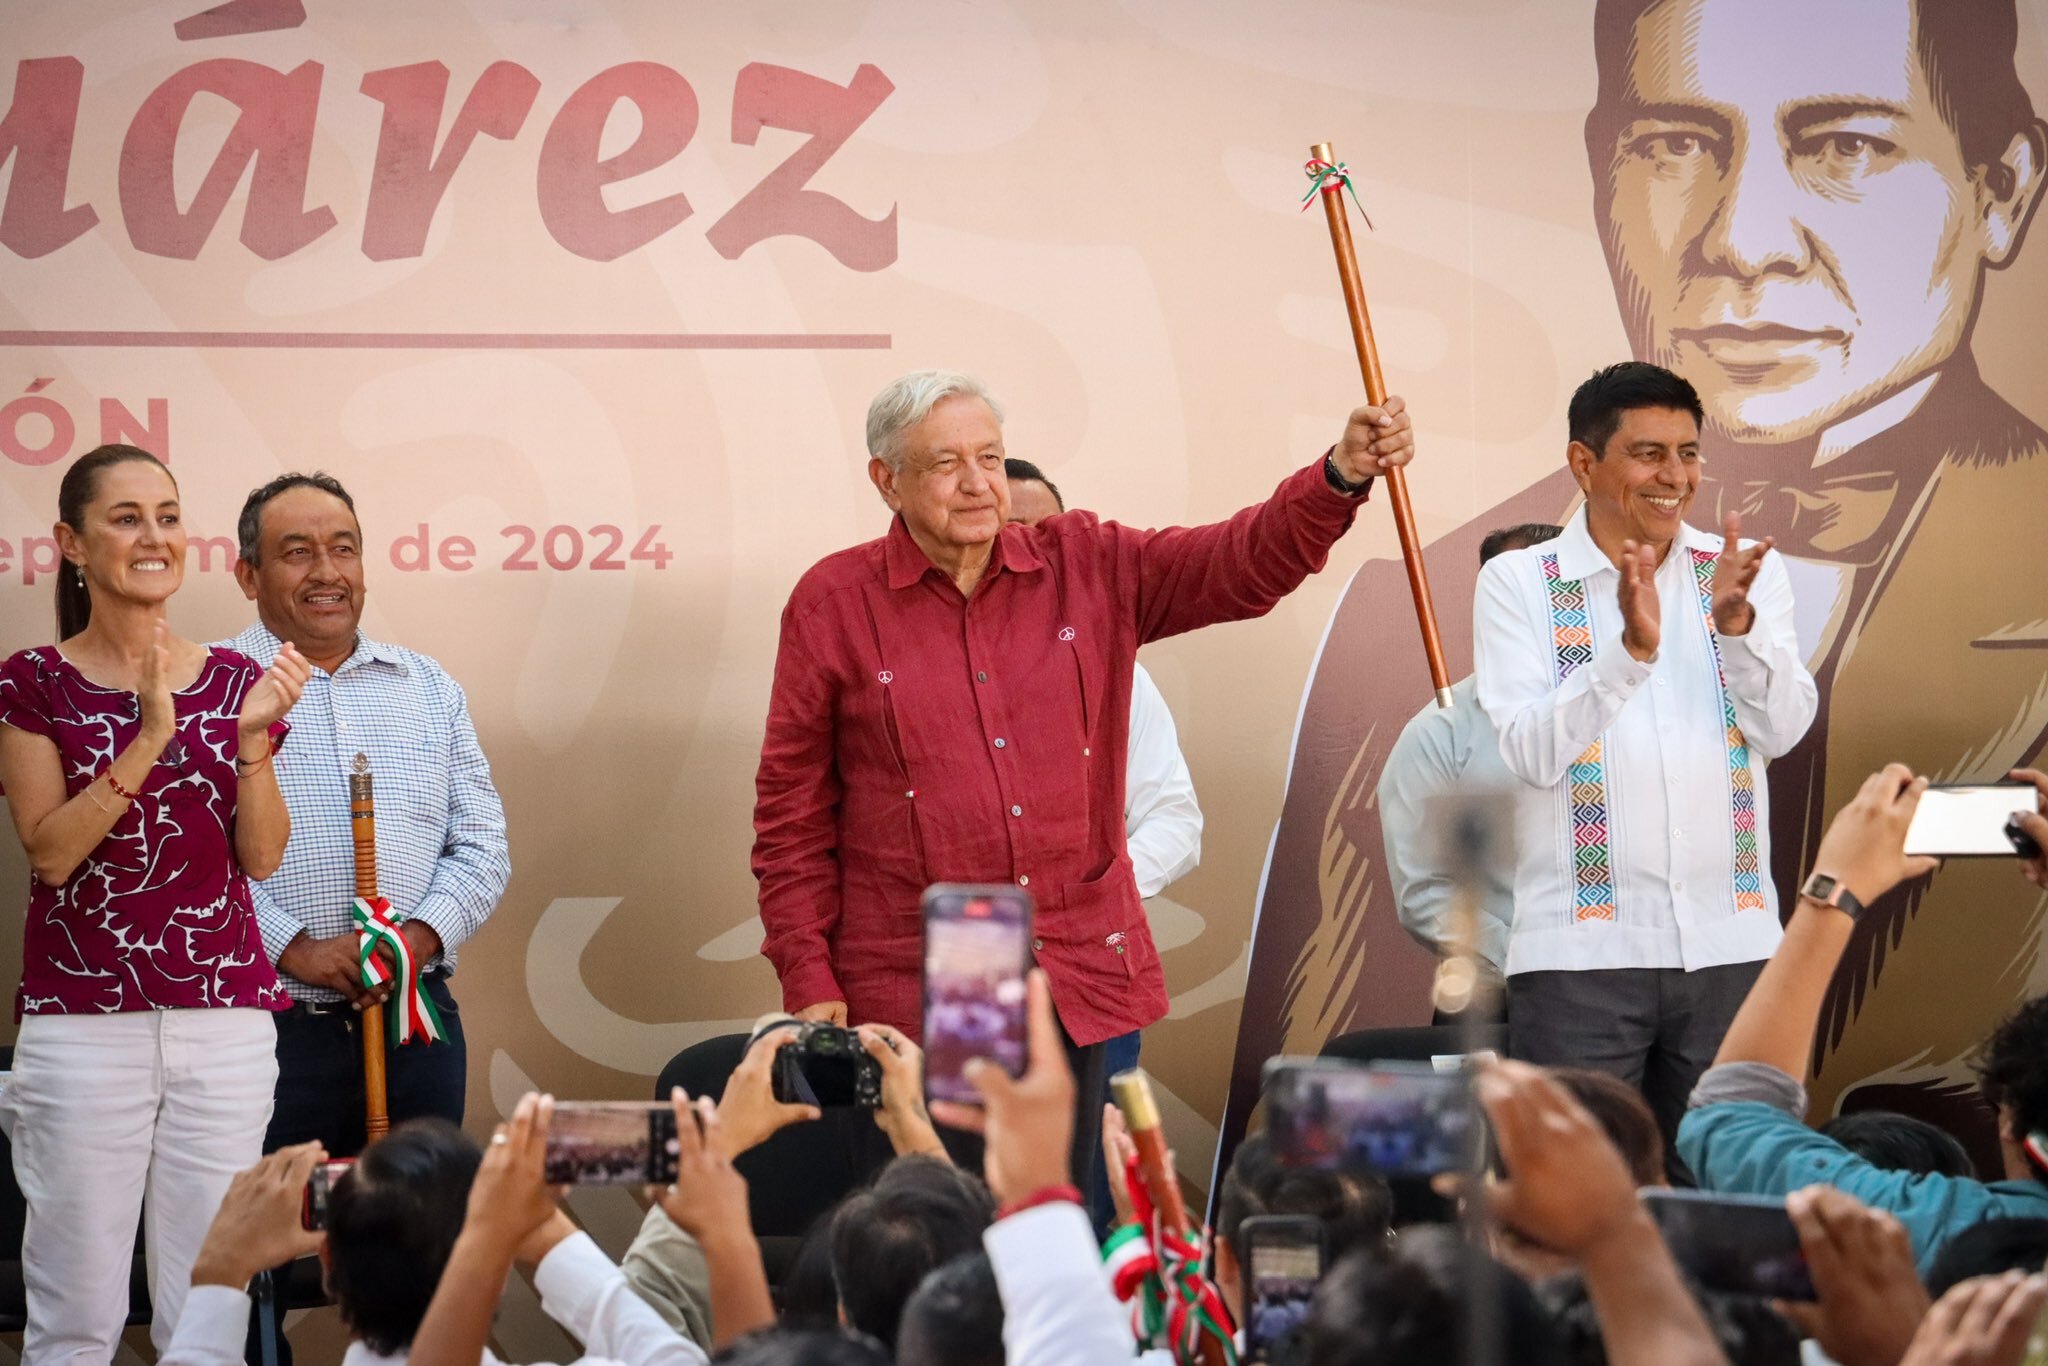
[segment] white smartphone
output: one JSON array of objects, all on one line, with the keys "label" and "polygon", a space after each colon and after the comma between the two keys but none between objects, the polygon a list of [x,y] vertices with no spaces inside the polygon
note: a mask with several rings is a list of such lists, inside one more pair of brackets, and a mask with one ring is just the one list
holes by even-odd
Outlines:
[{"label": "white smartphone", "polygon": [[1958,857],[2036,857],[2040,852],[2031,839],[2007,830],[2014,813],[2036,809],[2036,790],[2029,784],[2005,783],[1976,785],[1930,786],[1922,795],[1906,835],[1904,852],[1909,856]]}]

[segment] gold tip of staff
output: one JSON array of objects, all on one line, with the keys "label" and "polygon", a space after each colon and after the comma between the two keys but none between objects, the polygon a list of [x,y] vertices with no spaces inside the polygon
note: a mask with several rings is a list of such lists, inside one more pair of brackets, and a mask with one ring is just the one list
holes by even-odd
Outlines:
[{"label": "gold tip of staff", "polygon": [[1116,1074],[1109,1079],[1109,1085],[1115,1102],[1124,1115],[1128,1127],[1134,1132],[1156,1129],[1160,1123],[1158,1108],[1147,1078],[1142,1071],[1132,1070]]},{"label": "gold tip of staff", "polygon": [[1312,158],[1329,163],[1334,163],[1332,144],[1325,142],[1319,142],[1312,145],[1310,154]]}]

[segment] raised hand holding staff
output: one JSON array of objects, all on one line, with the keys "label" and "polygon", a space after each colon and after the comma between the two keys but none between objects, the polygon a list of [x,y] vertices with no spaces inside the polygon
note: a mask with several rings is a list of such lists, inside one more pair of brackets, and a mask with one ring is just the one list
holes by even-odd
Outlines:
[{"label": "raised hand holding staff", "polygon": [[1322,198],[1369,405],[1354,412],[1342,443],[1330,460],[1347,484],[1363,485],[1365,479],[1382,475],[1385,479],[1437,702],[1442,709],[1451,707],[1451,680],[1438,628],[1419,535],[1402,467],[1412,455],[1412,440],[1403,428],[1397,443],[1391,430],[1377,443],[1359,440],[1361,426],[1391,428],[1404,410],[1399,400],[1387,394],[1342,195],[1350,187],[1349,172],[1337,159],[1329,142],[1312,146],[1307,171],[1316,181],[1310,193]]}]

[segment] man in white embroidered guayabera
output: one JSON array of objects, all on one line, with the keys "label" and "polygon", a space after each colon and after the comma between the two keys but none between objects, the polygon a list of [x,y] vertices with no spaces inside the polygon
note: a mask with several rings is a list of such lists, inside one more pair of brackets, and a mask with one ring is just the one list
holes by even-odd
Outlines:
[{"label": "man in white embroidered guayabera", "polygon": [[1700,481],[1700,401],[1691,384],[1661,367],[1631,361],[1601,370],[1578,389],[1569,405],[1568,465],[1586,500],[1555,542],[1502,555],[1482,568],[1473,608],[1477,691],[1508,767],[1526,786],[1518,807],[1515,909],[1507,956],[1509,1052],[1531,1063],[1596,1067],[1640,1086],[1671,1143],[1688,1095],[1781,932],[1770,875],[1764,762],[1795,744],[1815,717],[1817,690],[1797,651],[1789,579],[1769,540],[1742,544],[1733,512],[1715,537],[1683,521]]}]

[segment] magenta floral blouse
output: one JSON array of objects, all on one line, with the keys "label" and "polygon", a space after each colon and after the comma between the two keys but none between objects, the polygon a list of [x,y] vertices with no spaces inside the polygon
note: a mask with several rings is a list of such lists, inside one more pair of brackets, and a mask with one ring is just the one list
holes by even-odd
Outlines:
[{"label": "magenta floral blouse", "polygon": [[[104,1013],[199,1007],[251,1007],[281,1011],[289,1005],[260,939],[248,885],[234,855],[237,720],[244,697],[263,671],[244,655],[214,647],[194,684],[174,694],[176,733],[142,787],[104,839],[60,888],[31,878],[21,981],[15,1015]],[[92,684],[51,645],[20,651],[0,665],[0,722],[49,739],[58,747],[67,790],[75,797],[136,737],[140,723],[136,695]]]}]

